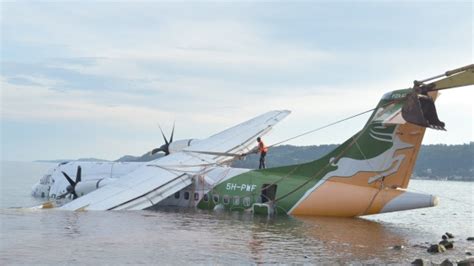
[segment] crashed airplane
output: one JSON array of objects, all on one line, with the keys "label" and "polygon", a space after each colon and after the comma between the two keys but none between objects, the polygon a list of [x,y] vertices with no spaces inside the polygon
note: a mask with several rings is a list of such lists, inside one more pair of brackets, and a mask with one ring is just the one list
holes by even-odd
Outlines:
[{"label": "crashed airplane", "polygon": [[[468,65],[422,81],[415,81],[412,88],[387,92],[381,99],[364,127],[353,136],[327,155],[308,163],[258,170],[231,168],[230,163],[251,152],[255,145],[255,139],[266,134],[277,123],[288,115],[290,111],[272,111],[202,140],[186,140],[174,142],[165,139],[165,145],[154,151],[164,152],[168,155],[146,163],[95,163],[73,162],[62,164],[43,177],[33,190],[36,195],[48,196],[51,200],[37,208],[57,208],[61,210],[138,210],[169,206],[238,211],[250,210],[256,213],[351,217],[436,206],[438,200],[436,196],[411,192],[407,189],[426,128],[445,130],[445,124],[439,120],[434,103],[440,90],[466,86],[474,84],[474,65]],[[76,171],[75,181],[68,175]]]}]

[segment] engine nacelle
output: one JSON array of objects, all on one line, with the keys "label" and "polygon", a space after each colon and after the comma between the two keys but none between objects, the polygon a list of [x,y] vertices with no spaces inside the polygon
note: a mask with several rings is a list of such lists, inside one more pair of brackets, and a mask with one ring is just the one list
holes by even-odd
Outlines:
[{"label": "engine nacelle", "polygon": [[177,152],[179,152],[186,148],[199,142],[199,140],[197,139],[185,139],[181,140],[173,141],[169,146],[169,150],[170,154]]},{"label": "engine nacelle", "polygon": [[78,182],[75,188],[76,194],[80,197],[89,193],[95,190],[113,182],[117,180],[118,179],[112,178],[105,178],[103,179],[89,180]]}]

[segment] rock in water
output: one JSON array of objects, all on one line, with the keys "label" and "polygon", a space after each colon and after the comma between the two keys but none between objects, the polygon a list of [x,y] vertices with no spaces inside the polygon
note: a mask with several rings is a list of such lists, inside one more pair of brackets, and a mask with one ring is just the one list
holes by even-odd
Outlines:
[{"label": "rock in water", "polygon": [[448,232],[446,232],[445,235],[449,238],[454,238],[454,235]]},{"label": "rock in water", "polygon": [[444,252],[446,251],[446,247],[440,244],[433,244],[435,245],[431,245],[427,250],[428,252],[433,253],[439,253]]},{"label": "rock in water", "polygon": [[443,240],[442,241],[438,243],[441,245],[442,245],[447,249],[451,249],[455,246],[453,246],[453,241]]},{"label": "rock in water", "polygon": [[446,235],[442,235],[442,239],[445,240],[447,240],[448,237]]},{"label": "rock in water", "polygon": [[460,261],[458,261],[457,264],[459,266],[470,266],[474,265],[474,258],[470,258]]},{"label": "rock in water", "polygon": [[438,245],[432,245],[426,250],[430,253],[438,253]]},{"label": "rock in water", "polygon": [[441,253],[446,251],[446,247],[443,245],[438,245],[438,252]]},{"label": "rock in water", "polygon": [[442,266],[452,266],[455,264],[448,259],[446,259],[439,265]]},{"label": "rock in water", "polygon": [[421,266],[426,266],[431,265],[433,264],[429,261],[424,259],[416,259],[412,262],[411,263],[412,265]]},{"label": "rock in water", "polygon": [[467,241],[474,241],[474,237],[469,237],[468,236]]}]

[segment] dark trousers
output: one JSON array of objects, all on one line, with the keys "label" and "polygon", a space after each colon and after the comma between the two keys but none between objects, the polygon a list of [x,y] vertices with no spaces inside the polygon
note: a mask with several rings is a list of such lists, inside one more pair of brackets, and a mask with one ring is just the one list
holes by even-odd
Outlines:
[{"label": "dark trousers", "polygon": [[259,169],[263,169],[267,168],[265,166],[265,160],[266,152],[261,152],[260,154]]}]

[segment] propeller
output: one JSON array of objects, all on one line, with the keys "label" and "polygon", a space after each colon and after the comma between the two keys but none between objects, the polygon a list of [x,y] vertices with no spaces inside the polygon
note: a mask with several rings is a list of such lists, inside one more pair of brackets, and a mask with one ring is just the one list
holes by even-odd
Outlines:
[{"label": "propeller", "polygon": [[170,154],[169,147],[170,145],[173,141],[174,132],[175,128],[175,123],[173,123],[173,126],[171,135],[169,141],[168,140],[164,134],[162,129],[161,126],[159,126],[161,133],[165,143],[160,147],[158,148],[153,149],[151,152],[152,155],[160,151],[165,153],[165,156]]},{"label": "propeller", "polygon": [[74,199],[78,198],[78,196],[75,190],[76,185],[80,182],[81,182],[81,175],[82,169],[81,171],[81,166],[78,166],[77,169],[75,181],[73,181],[71,177],[67,175],[63,170],[62,173],[70,185],[68,185],[66,189],[66,193],[65,193],[61,195],[57,197],[59,198],[63,198],[67,196],[68,194],[72,194]]}]

